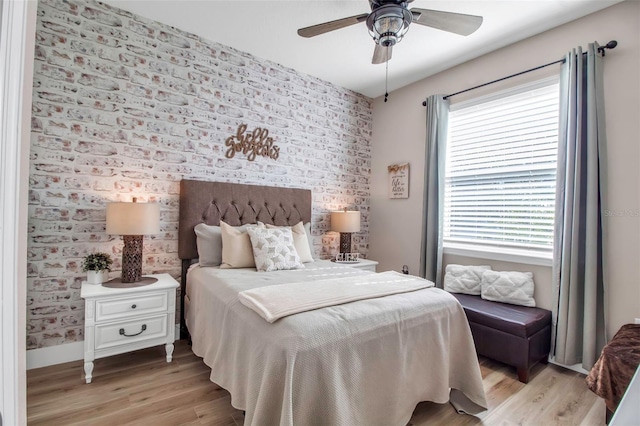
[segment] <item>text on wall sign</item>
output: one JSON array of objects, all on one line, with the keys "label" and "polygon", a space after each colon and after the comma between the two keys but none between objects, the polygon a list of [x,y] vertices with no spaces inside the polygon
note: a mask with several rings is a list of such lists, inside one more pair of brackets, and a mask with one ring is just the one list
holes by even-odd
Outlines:
[{"label": "text on wall sign", "polygon": [[268,136],[270,132],[265,128],[257,127],[250,133],[245,133],[247,125],[242,123],[238,128],[236,134],[231,136],[226,139],[225,144],[228,148],[225,154],[226,158],[233,158],[237,152],[241,152],[247,156],[247,160],[254,161],[257,156],[267,157],[277,161],[280,148],[274,144],[273,138]]}]

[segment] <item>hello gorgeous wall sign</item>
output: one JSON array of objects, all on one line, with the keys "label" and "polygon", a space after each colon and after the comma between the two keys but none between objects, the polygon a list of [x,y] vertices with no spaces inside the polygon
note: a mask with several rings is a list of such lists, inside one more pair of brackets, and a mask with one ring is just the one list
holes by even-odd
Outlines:
[{"label": "hello gorgeous wall sign", "polygon": [[234,157],[236,153],[242,152],[246,156],[248,161],[253,161],[259,156],[270,158],[274,160],[278,160],[280,148],[274,144],[273,138],[268,136],[270,132],[265,128],[258,127],[249,133],[245,133],[247,128],[247,124],[241,124],[238,128],[236,134],[231,136],[226,139],[225,144],[228,148],[225,154],[226,157],[230,159]]}]

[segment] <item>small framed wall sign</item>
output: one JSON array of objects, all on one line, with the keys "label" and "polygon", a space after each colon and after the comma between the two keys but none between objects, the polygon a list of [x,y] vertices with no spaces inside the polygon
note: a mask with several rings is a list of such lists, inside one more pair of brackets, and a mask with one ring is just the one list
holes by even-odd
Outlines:
[{"label": "small framed wall sign", "polygon": [[389,198],[394,199],[405,198],[409,198],[409,163],[403,163],[399,164],[388,165],[388,190]]}]

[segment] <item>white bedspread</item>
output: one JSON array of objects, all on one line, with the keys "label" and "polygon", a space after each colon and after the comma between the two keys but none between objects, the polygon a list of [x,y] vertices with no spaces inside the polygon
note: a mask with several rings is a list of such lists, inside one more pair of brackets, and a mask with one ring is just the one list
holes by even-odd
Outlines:
[{"label": "white bedspread", "polygon": [[189,271],[186,304],[186,320],[193,342],[192,350],[211,368],[211,380],[231,392],[233,406],[246,411],[245,425],[406,425],[419,401],[448,402],[453,387],[452,399],[458,402],[457,408],[472,413],[486,409],[485,394],[472,338],[463,309],[453,297],[440,289],[430,288],[317,309],[285,317],[273,323],[266,322],[255,312],[239,303],[238,292],[276,284],[341,277],[348,279],[371,273],[354,268],[340,267],[326,260],[307,264],[305,269],[264,273],[258,273],[253,269],[226,270],[196,267]]},{"label": "white bedspread", "polygon": [[239,293],[239,299],[242,304],[253,310],[266,320],[271,323],[283,317],[315,309],[361,300],[417,290],[433,286],[433,283],[424,279],[391,271],[377,274],[365,274],[352,279],[334,278],[312,281],[306,281],[268,286],[243,291]]}]

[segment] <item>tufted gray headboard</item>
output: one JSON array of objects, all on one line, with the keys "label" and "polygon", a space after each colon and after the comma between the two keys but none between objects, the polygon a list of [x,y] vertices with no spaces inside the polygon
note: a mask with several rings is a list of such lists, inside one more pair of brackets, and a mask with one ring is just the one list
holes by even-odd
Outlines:
[{"label": "tufted gray headboard", "polygon": [[178,244],[178,253],[182,263],[181,304],[181,338],[187,337],[187,332],[184,321],[184,299],[186,284],[186,273],[193,260],[198,257],[196,239],[194,228],[199,222],[218,226],[221,220],[234,226],[260,221],[264,223],[279,225],[295,225],[300,221],[311,222],[311,190],[273,187],[219,182],[210,182],[184,179],[180,182],[180,190]]}]

